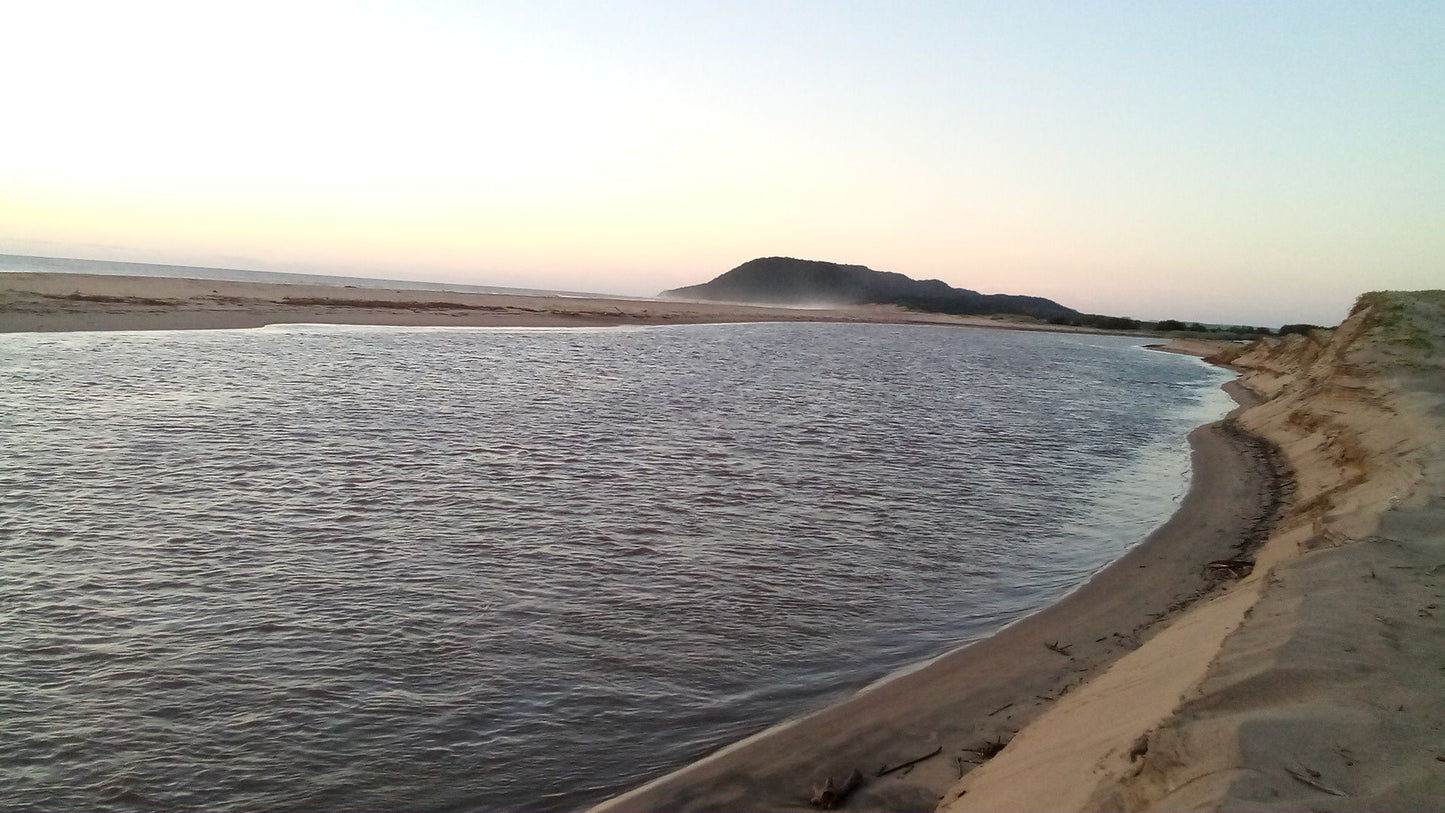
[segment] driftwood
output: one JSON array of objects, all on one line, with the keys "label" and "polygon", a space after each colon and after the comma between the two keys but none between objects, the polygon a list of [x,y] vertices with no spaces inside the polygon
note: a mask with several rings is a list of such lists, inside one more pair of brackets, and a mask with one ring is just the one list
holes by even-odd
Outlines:
[{"label": "driftwood", "polygon": [[1255,563],[1248,559],[1224,559],[1209,562],[1206,566],[1206,572],[1211,576],[1218,579],[1241,579],[1251,574]]},{"label": "driftwood", "polygon": [[1069,651],[1072,647],[1072,644],[1067,645],[1061,644],[1058,642],[1050,642],[1045,644],[1046,648],[1059,654],[1071,657],[1071,652]]},{"label": "driftwood", "polygon": [[823,784],[814,788],[810,803],[817,808],[827,810],[834,809],[845,801],[847,796],[856,790],[863,783],[863,774],[855,768],[848,775],[841,785],[835,785],[832,777],[827,778]]},{"label": "driftwood", "polygon": [[1320,781],[1320,772],[1309,769],[1299,770],[1286,767],[1286,772],[1296,780],[1306,785],[1334,796],[1343,797],[1349,796],[1346,792]]},{"label": "driftwood", "polygon": [[890,767],[886,765],[880,767],[875,776],[880,777],[912,766],[938,755],[943,751],[942,746],[939,746],[932,751],[922,756],[898,764]]}]

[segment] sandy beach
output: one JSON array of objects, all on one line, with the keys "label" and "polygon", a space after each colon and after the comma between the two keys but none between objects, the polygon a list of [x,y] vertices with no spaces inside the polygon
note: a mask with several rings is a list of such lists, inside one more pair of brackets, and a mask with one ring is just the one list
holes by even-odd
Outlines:
[{"label": "sandy beach", "polygon": [[[1054,326],[1009,318],[969,317],[913,312],[890,306],[863,306],[833,309],[810,309],[637,299],[507,295],[390,288],[239,282],[159,277],[57,273],[0,273],[0,332],[256,328],[271,324],[331,324],[482,327],[580,327],[774,321],[867,322],[998,327],[1012,329],[1059,330]],[[1069,332],[1093,332],[1073,327]]]}]

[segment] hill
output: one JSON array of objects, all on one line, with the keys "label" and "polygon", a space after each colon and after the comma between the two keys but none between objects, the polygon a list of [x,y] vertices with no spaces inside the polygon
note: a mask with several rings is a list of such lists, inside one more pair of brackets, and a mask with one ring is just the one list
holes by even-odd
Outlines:
[{"label": "hill", "polygon": [[779,257],[750,260],[706,283],[664,291],[661,296],[666,298],[793,306],[827,306],[877,304],[897,305],[920,311],[973,315],[1002,314],[1019,314],[1045,319],[1078,315],[1077,311],[1042,297],[981,293],[968,289],[954,288],[939,280],[916,280],[899,273],[879,271],[862,266]]}]

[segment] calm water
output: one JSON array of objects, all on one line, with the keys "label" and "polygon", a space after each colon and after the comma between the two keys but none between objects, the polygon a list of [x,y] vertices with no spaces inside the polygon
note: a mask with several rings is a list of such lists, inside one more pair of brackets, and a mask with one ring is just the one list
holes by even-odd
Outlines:
[{"label": "calm water", "polygon": [[1145,351],[1124,339],[868,325],[731,325],[623,330],[505,330],[279,327],[250,331],[6,335],[0,342],[0,810],[562,810],[584,806],[919,660],[981,635],[1069,590],[1164,519],[1187,484],[1187,429],[1223,413],[1222,374],[1190,359]]}]

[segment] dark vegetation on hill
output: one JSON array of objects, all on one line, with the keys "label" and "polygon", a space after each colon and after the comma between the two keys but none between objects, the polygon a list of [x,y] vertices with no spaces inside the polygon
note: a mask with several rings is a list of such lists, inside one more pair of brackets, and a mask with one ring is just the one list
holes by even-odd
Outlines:
[{"label": "dark vegetation on hill", "polygon": [[[1143,331],[1215,339],[1242,339],[1275,334],[1269,327],[1207,325],[1170,319],[1152,322],[1126,317],[1083,313],[1043,297],[982,293],[950,286],[939,280],[916,280],[899,273],[878,271],[862,266],[770,256],[749,261],[708,282],[661,292],[665,298],[803,307],[823,307],[873,304],[896,305],[913,311],[965,315],[1012,315],[1062,326],[1089,328],[1113,332]],[[1304,323],[1281,326],[1278,334],[1307,333],[1320,327]]]},{"label": "dark vegetation on hill", "polygon": [[[1114,332],[1142,331],[1196,338],[1225,339],[1251,339],[1266,335],[1275,335],[1276,331],[1268,327],[1241,325],[1206,325],[1196,322],[1182,322],[1178,320],[1168,319],[1152,322],[1132,318],[1090,314],[1080,314],[1076,316],[1049,318],[1049,324],[1072,327],[1085,327]],[[1293,333],[1307,334],[1313,330],[1328,329],[1306,324],[1291,324],[1279,328],[1278,335]]]}]

